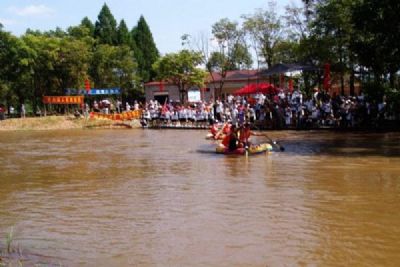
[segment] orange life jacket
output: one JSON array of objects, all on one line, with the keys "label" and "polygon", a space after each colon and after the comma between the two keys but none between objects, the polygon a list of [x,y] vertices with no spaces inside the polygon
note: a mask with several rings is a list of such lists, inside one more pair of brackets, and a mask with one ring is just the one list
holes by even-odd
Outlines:
[{"label": "orange life jacket", "polygon": [[240,133],[240,137],[239,137],[241,142],[247,142],[251,135],[251,133],[250,129],[241,129]]}]

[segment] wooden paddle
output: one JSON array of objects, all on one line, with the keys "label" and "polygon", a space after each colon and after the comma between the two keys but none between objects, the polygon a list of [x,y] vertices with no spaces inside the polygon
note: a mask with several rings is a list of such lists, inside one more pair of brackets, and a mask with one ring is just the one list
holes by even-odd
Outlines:
[{"label": "wooden paddle", "polygon": [[225,122],[221,128],[216,134],[214,137],[215,140],[218,140],[219,137],[222,133],[224,129],[227,124],[227,122]]},{"label": "wooden paddle", "polygon": [[265,136],[271,143],[271,145],[276,146],[279,150],[283,152],[285,149],[284,147],[279,144],[275,141],[274,141],[266,134],[262,135]]},{"label": "wooden paddle", "polygon": [[[267,134],[263,133],[262,135],[268,139],[272,146],[274,146],[278,149],[283,152],[284,150],[285,152],[285,148],[281,145],[277,143],[278,142],[272,140]],[[261,131],[257,126],[253,124],[253,125],[257,130],[261,132]]]}]

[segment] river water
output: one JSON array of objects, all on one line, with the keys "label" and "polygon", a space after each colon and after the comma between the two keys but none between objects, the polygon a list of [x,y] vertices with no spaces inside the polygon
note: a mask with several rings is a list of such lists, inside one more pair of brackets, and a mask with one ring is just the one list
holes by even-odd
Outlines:
[{"label": "river water", "polygon": [[377,134],[320,132],[271,132],[270,137],[281,141],[286,151],[248,157],[215,155],[213,143],[204,139],[206,131],[184,130],[136,130],[94,130],[15,132],[0,132],[0,249],[4,248],[3,239],[12,227],[15,235],[14,245],[21,247],[27,259],[70,266],[400,266],[400,133]]}]

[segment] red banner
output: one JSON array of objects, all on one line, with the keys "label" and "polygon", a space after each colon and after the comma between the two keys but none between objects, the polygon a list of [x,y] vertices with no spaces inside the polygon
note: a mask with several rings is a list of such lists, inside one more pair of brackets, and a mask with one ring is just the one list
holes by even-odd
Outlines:
[{"label": "red banner", "polygon": [[280,77],[280,82],[279,86],[281,89],[284,88],[285,84],[283,83],[285,83],[285,79],[284,74],[281,74]]},{"label": "red banner", "polygon": [[164,91],[164,84],[162,80],[161,79],[159,86],[159,91],[162,92]]},{"label": "red banner", "polygon": [[289,91],[292,92],[294,87],[293,84],[293,80],[291,79],[289,79],[288,86]]},{"label": "red banner", "polygon": [[142,115],[142,110],[137,110],[133,111],[125,112],[118,114],[107,114],[92,112],[90,113],[90,117],[93,118],[107,119],[112,120],[116,120],[120,121],[136,119],[140,119]]},{"label": "red banner", "polygon": [[42,100],[44,104],[80,104],[84,103],[84,96],[43,96],[43,98]]},{"label": "red banner", "polygon": [[323,86],[326,91],[329,91],[330,85],[330,78],[331,80],[330,73],[330,64],[328,63],[327,62],[324,66],[324,77]]}]

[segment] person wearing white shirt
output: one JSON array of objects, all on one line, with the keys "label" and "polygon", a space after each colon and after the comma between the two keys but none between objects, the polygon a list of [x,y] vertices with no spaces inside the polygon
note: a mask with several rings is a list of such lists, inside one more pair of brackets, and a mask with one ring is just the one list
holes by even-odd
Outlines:
[{"label": "person wearing white shirt", "polygon": [[139,110],[139,104],[136,99],[134,102],[134,109],[135,111]]}]

